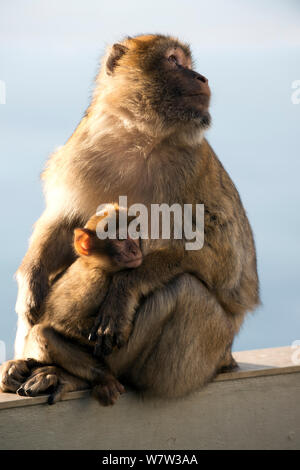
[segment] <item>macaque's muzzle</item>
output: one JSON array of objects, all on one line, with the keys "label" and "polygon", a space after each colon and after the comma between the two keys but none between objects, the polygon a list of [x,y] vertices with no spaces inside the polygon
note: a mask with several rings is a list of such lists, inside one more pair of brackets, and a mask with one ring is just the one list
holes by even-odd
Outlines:
[{"label": "macaque's muzzle", "polygon": [[118,240],[116,244],[117,254],[116,252],[115,259],[117,264],[125,268],[135,268],[141,265],[143,260],[139,240],[135,240],[128,238],[124,240]]}]

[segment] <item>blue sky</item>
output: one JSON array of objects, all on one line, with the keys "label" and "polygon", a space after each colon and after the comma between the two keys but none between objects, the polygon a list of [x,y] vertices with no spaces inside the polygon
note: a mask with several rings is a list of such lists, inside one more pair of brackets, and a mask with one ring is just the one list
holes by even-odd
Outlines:
[{"label": "blue sky", "polygon": [[2,304],[0,319],[0,340],[6,341],[8,354],[11,355],[16,322],[14,307],[17,287],[12,277],[25,252],[33,224],[44,208],[39,175],[46,159],[55,148],[65,142],[78,123],[89,101],[99,59],[107,45],[125,36],[146,32],[170,33],[190,43],[193,51],[197,70],[209,78],[212,94],[212,127],[207,136],[239,190],[254,230],[257,247],[263,306],[249,318],[235,343],[235,350],[285,345],[300,338],[299,234],[300,106],[291,103],[292,82],[300,78],[300,3],[296,0],[264,0],[156,1],[146,2],[133,0],[112,2],[91,0],[5,1],[0,3],[0,79],[6,82],[6,105],[0,105],[0,154],[1,158],[0,197],[2,214],[0,279]]}]

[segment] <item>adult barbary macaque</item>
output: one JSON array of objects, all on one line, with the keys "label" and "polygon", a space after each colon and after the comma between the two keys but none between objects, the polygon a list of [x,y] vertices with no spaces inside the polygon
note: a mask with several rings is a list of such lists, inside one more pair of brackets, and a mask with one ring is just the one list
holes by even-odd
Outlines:
[{"label": "adult barbary macaque", "polygon": [[[19,322],[16,344],[16,359],[24,358],[24,338],[39,318],[41,306],[54,276],[72,263],[72,232],[74,227],[86,223],[99,204],[118,200],[120,194],[128,196],[128,205],[141,202],[149,208],[153,204],[205,204],[205,240],[202,250],[188,251],[184,250],[185,240],[143,240],[144,264],[130,272],[118,272],[113,277],[95,325],[96,353],[110,352],[105,361],[115,376],[146,392],[163,397],[179,397],[201,387],[214,377],[220,368],[234,366],[230,348],[235,335],[239,330],[247,311],[253,310],[259,302],[255,249],[251,229],[237,191],[228,175],[204,137],[205,131],[210,123],[209,105],[210,93],[207,79],[193,70],[189,47],[173,38],[159,35],[149,35],[126,39],[111,47],[103,61],[92,102],[81,122],[67,143],[51,156],[43,175],[47,208],[36,224],[29,249],[17,273],[19,292],[17,303]],[[127,343],[118,350],[113,347],[118,344],[119,327],[117,318],[128,314],[133,320]],[[120,309],[116,312],[116,301],[125,284],[132,286]],[[33,382],[40,391],[47,391],[40,374]],[[15,365],[12,375],[17,383],[23,376]],[[8,373],[2,374],[2,383]]]}]

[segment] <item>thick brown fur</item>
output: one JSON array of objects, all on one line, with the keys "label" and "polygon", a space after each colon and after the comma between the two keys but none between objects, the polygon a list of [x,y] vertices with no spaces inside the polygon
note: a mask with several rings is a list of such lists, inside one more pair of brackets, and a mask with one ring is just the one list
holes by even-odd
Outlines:
[{"label": "thick brown fur", "polygon": [[[118,201],[119,195],[127,195],[129,205],[139,202],[149,207],[153,203],[205,204],[205,237],[203,249],[196,251],[184,251],[185,240],[143,240],[143,252],[145,259],[143,265],[130,273],[117,273],[110,286],[104,310],[109,319],[116,317],[114,300],[124,285],[131,282],[132,289],[120,314],[128,313],[134,318],[134,311],[138,306],[128,344],[107,357],[107,362],[117,377],[122,376],[138,388],[162,397],[178,397],[197,389],[212,379],[219,369],[232,364],[231,345],[247,313],[258,305],[259,299],[255,249],[251,229],[237,190],[204,136],[209,123],[209,90],[206,78],[192,70],[189,47],[171,37],[149,35],[125,39],[120,46],[113,46],[105,56],[92,102],[81,122],[67,143],[51,157],[43,175],[47,208],[36,225],[28,251],[18,271],[19,292],[17,304],[19,326],[16,344],[16,358],[24,358],[23,339],[37,319],[52,276],[72,262],[71,235],[74,226],[87,221],[101,203]],[[97,324],[101,351],[106,336],[112,333],[109,328],[103,332],[103,314]]]}]

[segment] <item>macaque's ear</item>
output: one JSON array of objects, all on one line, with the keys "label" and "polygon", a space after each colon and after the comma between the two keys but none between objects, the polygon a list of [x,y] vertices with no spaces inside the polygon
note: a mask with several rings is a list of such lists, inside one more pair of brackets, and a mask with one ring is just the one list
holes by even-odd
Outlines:
[{"label": "macaque's ear", "polygon": [[125,54],[128,49],[127,47],[121,44],[113,44],[111,52],[106,63],[107,72],[110,76],[112,74],[114,70],[117,65],[118,60]]},{"label": "macaque's ear", "polygon": [[80,255],[88,256],[91,254],[94,244],[94,233],[88,229],[82,228],[78,228],[74,230],[74,245],[76,252]]}]

